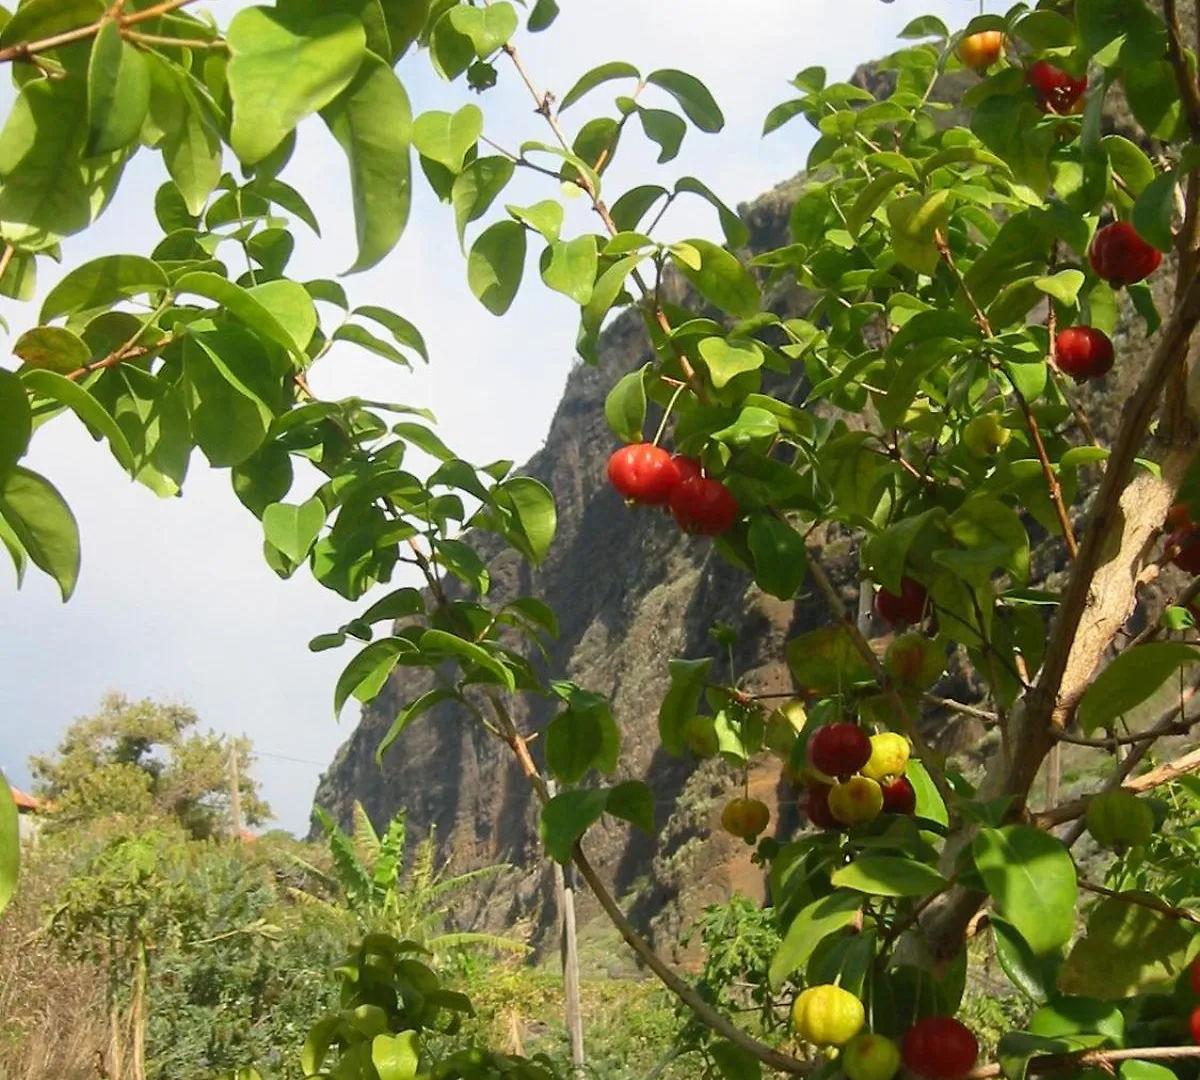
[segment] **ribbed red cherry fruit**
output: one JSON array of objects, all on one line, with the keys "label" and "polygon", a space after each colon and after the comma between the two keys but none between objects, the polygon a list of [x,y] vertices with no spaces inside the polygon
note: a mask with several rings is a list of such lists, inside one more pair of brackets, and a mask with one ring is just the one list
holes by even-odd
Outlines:
[{"label": "ribbed red cherry fruit", "polygon": [[837,830],[843,828],[842,824],[832,813],[829,807],[828,798],[831,789],[828,785],[820,784],[812,784],[808,789],[804,806],[805,813],[811,823],[816,827],[823,830]]},{"label": "ribbed red cherry fruit", "polygon": [[889,783],[881,783],[883,799],[883,812],[901,815],[911,815],[915,812],[916,804],[916,793],[912,784],[905,776],[897,776]]},{"label": "ribbed red cherry fruit", "polygon": [[978,1056],[978,1043],[971,1031],[958,1020],[948,1017],[933,1017],[920,1020],[907,1031],[902,1041],[902,1060],[911,1071],[930,1080],[959,1080],[971,1071]]},{"label": "ribbed red cherry fruit", "polygon": [[676,484],[669,494],[669,505],[671,513],[679,527],[686,532],[709,536],[714,536],[726,531],[736,522],[739,515],[739,507],[734,497],[720,481],[708,477],[694,476]]},{"label": "ribbed red cherry fruit", "polygon": [[869,737],[856,723],[843,722],[822,726],[812,735],[807,748],[809,762],[813,768],[831,778],[851,775],[863,767],[871,757],[872,747]]},{"label": "ribbed red cherry fruit", "polygon": [[1058,368],[1078,383],[1082,383],[1089,379],[1101,377],[1112,368],[1115,354],[1112,342],[1103,332],[1093,327],[1083,326],[1072,326],[1061,331],[1056,338],[1055,349],[1055,358]]},{"label": "ribbed red cherry fruit", "polygon": [[1174,552],[1169,558],[1174,565],[1191,574],[1200,574],[1200,530],[1193,526],[1187,526],[1173,532],[1166,540],[1166,551]]},{"label": "ribbed red cherry fruit", "polygon": [[876,593],[874,604],[876,612],[883,619],[894,624],[912,624],[920,622],[923,616],[927,595],[925,588],[918,582],[905,576],[901,583],[901,593],[897,595],[882,587]]},{"label": "ribbed red cherry fruit", "polygon": [[1190,1032],[1193,1042],[1200,1044],[1200,1006],[1197,1006],[1191,1013],[1189,1021],[1189,1026]]},{"label": "ribbed red cherry fruit", "polygon": [[679,482],[702,476],[702,467],[700,462],[693,458],[677,454],[671,457],[678,473]]},{"label": "ribbed red cherry fruit", "polygon": [[1095,273],[1109,284],[1118,287],[1138,282],[1146,278],[1158,268],[1162,260],[1162,253],[1142,238],[1130,222],[1118,221],[1102,228],[1096,233],[1089,250],[1089,262]]},{"label": "ribbed red cherry fruit", "polygon": [[1086,76],[1076,78],[1066,71],[1045,60],[1040,60],[1031,65],[1026,71],[1026,79],[1033,89],[1040,109],[1045,112],[1050,112],[1060,115],[1067,115],[1075,110],[1087,88],[1088,82]]},{"label": "ribbed red cherry fruit", "polygon": [[666,503],[679,480],[678,468],[667,451],[660,447],[642,442],[621,447],[610,456],[607,469],[610,483],[624,497],[645,505],[661,505]]}]

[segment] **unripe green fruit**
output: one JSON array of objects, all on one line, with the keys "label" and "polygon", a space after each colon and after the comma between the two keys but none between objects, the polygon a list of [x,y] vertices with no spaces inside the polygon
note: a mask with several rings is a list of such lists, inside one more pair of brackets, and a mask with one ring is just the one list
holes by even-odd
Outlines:
[{"label": "unripe green fruit", "polygon": [[714,720],[710,717],[706,717],[697,715],[688,720],[684,726],[683,735],[684,741],[690,751],[698,758],[706,758],[715,756],[719,749],[719,741]]},{"label": "unripe green fruit", "polygon": [[836,784],[829,793],[828,803],[831,814],[839,821],[846,825],[854,825],[871,821],[881,813],[883,805],[882,787],[876,781],[862,776],[854,776],[845,782]]},{"label": "unripe green fruit", "polygon": [[870,1033],[863,1033],[852,1039],[844,1048],[840,1056],[840,1063],[849,1080],[890,1080],[900,1068],[901,1054],[897,1045],[886,1037]]},{"label": "unripe green fruit", "polygon": [[1086,822],[1088,830],[1097,843],[1107,848],[1123,848],[1144,845],[1151,839],[1155,826],[1153,809],[1133,793],[1122,789],[1118,789],[1099,794],[1090,801],[1086,813]]},{"label": "unripe green fruit", "polygon": [[851,993],[831,984],[825,984],[807,988],[795,1000],[792,1011],[793,1027],[800,1038],[817,1046],[842,1046],[853,1038],[863,1026],[865,1014],[862,1002]]},{"label": "unripe green fruit", "polygon": [[922,690],[926,690],[933,686],[941,676],[945,667],[945,649],[936,642],[919,633],[910,631],[896,637],[886,652],[884,666],[890,676],[900,684]]},{"label": "unripe green fruit", "polygon": [[974,455],[981,458],[993,456],[1005,447],[1011,438],[1011,431],[1005,427],[995,413],[990,412],[975,417],[969,421],[963,430],[963,440],[969,451]]},{"label": "unripe green fruit", "polygon": [[861,770],[862,775],[871,780],[880,781],[889,776],[899,776],[904,774],[910,755],[910,748],[908,738],[892,731],[871,736],[871,756],[867,763]]}]

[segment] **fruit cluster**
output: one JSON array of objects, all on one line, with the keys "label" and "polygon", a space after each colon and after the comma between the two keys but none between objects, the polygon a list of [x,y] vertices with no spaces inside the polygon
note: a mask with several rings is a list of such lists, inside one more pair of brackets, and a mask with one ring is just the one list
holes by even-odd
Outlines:
[{"label": "fruit cluster", "polygon": [[847,721],[822,726],[813,733],[807,748],[810,780],[805,808],[809,820],[820,829],[834,829],[869,822],[882,813],[910,815],[916,811],[915,789],[905,775],[910,753],[908,739],[892,731],[869,736],[856,724]]},{"label": "fruit cluster", "polygon": [[736,499],[720,481],[705,475],[699,462],[691,458],[670,454],[659,446],[647,443],[633,443],[618,449],[609,458],[607,470],[610,483],[625,499],[642,505],[667,507],[676,522],[685,532],[715,537],[727,530],[738,520],[740,512]]},{"label": "fruit cluster", "polygon": [[948,1017],[931,1017],[919,1020],[905,1032],[900,1046],[882,1035],[861,1031],[866,1020],[862,1002],[847,990],[830,983],[808,987],[797,996],[792,1009],[792,1025],[799,1037],[816,1046],[840,1048],[839,1063],[849,1080],[891,1080],[903,1063],[912,1073],[930,1080],[960,1080],[972,1070],[978,1057],[978,1042],[970,1030],[958,1020]]}]

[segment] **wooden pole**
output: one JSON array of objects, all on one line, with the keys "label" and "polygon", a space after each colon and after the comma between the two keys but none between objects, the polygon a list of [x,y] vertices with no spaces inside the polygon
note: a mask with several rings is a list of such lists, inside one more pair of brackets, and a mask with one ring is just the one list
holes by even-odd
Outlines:
[{"label": "wooden pole", "polygon": [[232,833],[235,842],[240,842],[242,833],[242,824],[237,740],[231,738],[230,743],[229,761],[230,783],[230,806]]},{"label": "wooden pole", "polygon": [[[576,917],[574,899],[573,867],[564,868],[559,862],[553,861],[556,897],[559,919],[561,960],[563,968],[566,1024],[570,1040],[573,1071],[578,1078],[584,1076],[585,1056],[580,991]],[[548,784],[550,798],[555,797],[556,785],[553,779]]]}]

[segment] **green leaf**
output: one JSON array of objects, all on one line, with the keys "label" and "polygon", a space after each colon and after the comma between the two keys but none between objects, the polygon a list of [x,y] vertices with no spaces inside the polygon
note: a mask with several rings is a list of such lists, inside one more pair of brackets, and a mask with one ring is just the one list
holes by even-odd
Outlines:
[{"label": "green leaf", "polygon": [[944,40],[949,37],[949,31],[944,22],[936,16],[926,15],[915,18],[908,23],[898,36],[903,39],[915,40],[930,37],[934,37]]},{"label": "green leaf", "polygon": [[[412,143],[422,155],[441,164],[455,174],[462,170],[465,156],[476,144],[483,131],[483,113],[476,105],[468,104],[454,114],[442,111],[429,111],[417,117],[412,128]],[[459,8],[455,11],[479,10]]]},{"label": "green leaf", "polygon": [[1196,646],[1178,642],[1148,642],[1122,652],[1091,682],[1080,700],[1077,711],[1077,720],[1086,734],[1111,726],[1120,717],[1151,697],[1185,665],[1200,661],[1200,650]]},{"label": "green leaf", "polygon": [[900,184],[907,180],[904,174],[892,171],[884,173],[870,181],[865,188],[861,191],[846,217],[846,227],[852,237],[857,238],[863,227],[892,191]]},{"label": "green leaf", "polygon": [[540,233],[550,245],[558,241],[564,217],[563,205],[554,200],[544,200],[530,207],[506,206],[507,211],[517,220]]},{"label": "green leaf", "polygon": [[1029,574],[1029,537],[1016,511],[998,500],[984,496],[975,496],[966,500],[949,519],[950,532],[957,544],[956,550],[941,552],[934,556],[938,562],[949,567],[965,580],[975,584],[982,584],[991,578],[993,570],[1007,569],[1018,583],[1027,582]]},{"label": "green leaf", "polygon": [[719,132],[724,127],[724,117],[713,96],[702,82],[686,72],[673,69],[660,69],[648,75],[645,81],[649,84],[658,86],[673,96],[689,119],[700,130],[711,133]]},{"label": "green leaf", "polygon": [[[30,390],[41,397],[53,400],[71,409],[88,427],[101,434],[108,440],[112,454],[121,465],[132,473],[135,467],[134,456],[126,436],[116,421],[87,389],[57,373],[49,370],[30,370],[22,374],[20,381]],[[5,416],[2,400],[0,400],[0,416]],[[0,475],[4,473],[2,457],[0,458]]]},{"label": "green leaf", "polygon": [[13,347],[13,352],[31,368],[42,369],[68,374],[79,370],[91,362],[91,352],[85,342],[75,334],[61,327],[44,326],[32,329],[22,334]]},{"label": "green leaf", "polygon": [[267,507],[261,517],[267,541],[289,558],[292,563],[299,564],[306,558],[325,522],[326,514],[324,503],[317,497],[298,505],[277,502]]},{"label": "green leaf", "polygon": [[510,692],[515,690],[515,681],[512,671],[484,647],[445,631],[435,629],[425,630],[421,637],[421,649],[446,653],[457,657],[464,666],[474,664],[493,674]]},{"label": "green leaf", "polygon": [[1144,239],[1163,252],[1170,252],[1175,245],[1172,224],[1178,178],[1174,171],[1161,173],[1139,195],[1133,207],[1132,222],[1137,231]]},{"label": "green leaf", "polygon": [[747,1051],[731,1042],[713,1039],[706,1045],[707,1052],[711,1056],[724,1080],[762,1080],[762,1064]]},{"label": "green leaf", "polygon": [[12,531],[34,564],[56,580],[64,603],[72,595],[78,578],[80,563],[80,545],[77,523],[70,509],[56,488],[41,475],[16,465],[0,487],[0,515]]},{"label": "green leaf", "polygon": [[836,888],[846,888],[871,895],[894,897],[922,897],[948,887],[948,880],[934,868],[915,860],[897,856],[873,855],[860,855],[851,863],[833,873],[830,883]]},{"label": "green leaf", "polygon": [[104,14],[108,6],[101,0],[26,0],[20,3],[0,35],[0,48],[13,46],[25,41],[33,41],[52,36],[99,20]]},{"label": "green leaf", "polygon": [[641,442],[647,409],[647,398],[645,386],[646,375],[651,366],[647,364],[635,371],[627,373],[615,384],[605,399],[605,416],[610,428],[618,438],[627,443]]},{"label": "green leaf", "polygon": [[496,223],[483,232],[472,247],[468,259],[468,282],[473,293],[493,315],[503,315],[510,307],[520,286],[526,255],[526,230],[517,222],[509,220]]},{"label": "green leaf", "polygon": [[19,813],[8,782],[3,772],[0,770],[0,913],[4,910],[15,893],[20,865],[20,840]]},{"label": "green leaf", "polygon": [[[306,360],[302,349],[287,328],[283,326],[272,312],[255,294],[212,272],[198,271],[186,274],[177,281],[175,287],[178,294],[193,293],[213,301],[242,322],[261,339],[280,346],[303,364]],[[302,288],[294,283],[282,283],[292,285],[302,294],[310,309],[312,302]]]},{"label": "green leaf", "polygon": [[271,314],[287,334],[292,346],[293,355],[299,355],[307,348],[318,326],[318,319],[313,300],[303,286],[291,280],[281,279],[254,286],[246,290],[247,294]]},{"label": "green leaf", "polygon": [[1046,1000],[1052,994],[1054,983],[1053,958],[1039,958],[1034,956],[1028,945],[1012,925],[995,914],[989,920],[998,960],[1002,969],[1014,985],[1033,1001],[1038,1002]]},{"label": "green leaf", "polygon": [[437,705],[448,700],[459,700],[460,696],[456,690],[444,687],[435,687],[407,705],[400,710],[377,748],[375,756],[378,763],[382,765],[384,756],[395,741],[411,723]]},{"label": "green leaf", "polygon": [[723,338],[709,337],[699,343],[698,350],[708,369],[712,384],[720,390],[739,375],[760,369],[766,360],[761,345],[754,340],[730,342]]},{"label": "green leaf", "polygon": [[320,115],[349,159],[358,255],[348,274],[373,268],[394,248],[403,233],[409,217],[412,192],[410,145],[412,126],[410,100],[394,71],[380,59],[369,54],[348,87]]},{"label": "green leaf", "polygon": [[675,194],[684,193],[694,194],[704,199],[716,209],[727,245],[732,249],[743,248],[749,241],[749,229],[738,215],[720,199],[716,195],[708,186],[694,177],[686,176],[676,181]]},{"label": "green leaf", "polygon": [[231,478],[236,497],[260,519],[268,506],[285,498],[292,486],[294,474],[289,454],[278,443],[267,442],[257,452],[232,470]]},{"label": "green leaf", "polygon": [[788,928],[781,944],[770,962],[768,977],[770,987],[777,991],[795,971],[803,969],[816,948],[827,936],[845,928],[856,919],[865,901],[858,892],[850,890],[837,890],[819,899],[799,911]]},{"label": "green leaf", "polygon": [[[1179,920],[1126,899],[1107,898],[1094,908],[1088,918],[1086,935],[1075,943],[1059,975],[1058,986],[1061,991],[1109,1001],[1117,1001],[1158,989],[1164,989],[1175,982],[1186,966],[1191,936]],[[1156,900],[1152,895],[1134,893],[1133,898]]]},{"label": "green leaf", "polygon": [[1162,19],[1141,0],[1079,0],[1076,17],[1083,46],[1089,56],[1095,56],[1107,66],[1116,61],[1119,47],[1121,60],[1130,66],[1160,60],[1166,52],[1167,31]]},{"label": "green leaf", "polygon": [[1169,1068],[1156,1062],[1132,1060],[1126,1060],[1121,1063],[1119,1074],[1121,1080],[1177,1080],[1176,1074]]},{"label": "green leaf", "polygon": [[543,806],[539,830],[542,841],[548,855],[560,864],[570,863],[575,845],[590,826],[601,818],[606,808],[609,792],[602,790],[575,790],[560,793]]},{"label": "green leaf", "polygon": [[387,309],[373,305],[364,305],[353,310],[352,314],[370,319],[389,330],[399,344],[416,352],[428,363],[429,357],[427,346],[421,333],[410,321]]},{"label": "green leaf", "polygon": [[375,354],[407,367],[411,367],[409,359],[392,345],[361,327],[354,324],[343,324],[336,329],[332,336],[334,341],[346,341],[359,346]]},{"label": "green leaf", "polygon": [[566,784],[574,784],[581,780],[593,766],[603,749],[604,735],[598,708],[568,708],[551,721],[546,731],[545,755],[547,765],[558,779]]},{"label": "green leaf", "polygon": [[103,23],[93,42],[88,71],[88,135],[85,154],[90,157],[124,149],[138,138],[149,108],[150,98],[150,75],[146,58],[136,47],[124,41],[117,21],[109,19]]},{"label": "green leaf", "polygon": [[604,319],[620,295],[627,277],[644,258],[643,254],[635,253],[622,258],[607,268],[595,283],[592,293],[582,312],[581,322],[584,330],[593,335],[598,334]]},{"label": "green leaf", "polygon": [[510,542],[515,546],[535,565],[541,564],[548,553],[557,529],[557,515],[554,497],[546,486],[532,477],[517,476],[499,483],[492,490],[494,504],[508,515],[509,525],[506,534]]},{"label": "green leaf", "polygon": [[631,64],[616,61],[601,65],[584,74],[563,97],[559,105],[559,112],[563,111],[583,97],[586,93],[608,81],[623,78],[640,78],[640,71]]},{"label": "green leaf", "polygon": [[765,592],[782,600],[792,600],[803,581],[806,569],[806,550],[803,538],[786,522],[769,513],[759,513],[752,516],[748,536],[748,544],[754,559],[755,581]]},{"label": "green leaf", "polygon": [[28,397],[21,379],[8,370],[0,369],[0,484],[26,451],[32,434],[32,417]]},{"label": "green leaf", "polygon": [[941,189],[928,195],[916,194],[901,197],[888,204],[886,212],[892,228],[892,244],[898,259],[906,266],[920,273],[932,275],[938,266],[940,255],[933,238],[935,230],[945,226],[948,216],[946,204],[950,194],[949,189]]},{"label": "green leaf", "polygon": [[666,189],[658,185],[641,185],[626,192],[617,199],[609,210],[612,218],[619,231],[632,231],[637,227],[656,202],[670,194]]},{"label": "green leaf", "polygon": [[527,29],[531,32],[539,32],[548,28],[556,19],[560,11],[556,0],[538,0],[530,14],[527,23]]},{"label": "green leaf", "polygon": [[696,714],[712,661],[708,659],[693,660],[673,659],[668,662],[671,684],[661,704],[658,715],[658,727],[661,743],[668,753],[678,756],[685,750],[684,732],[686,725]]},{"label": "green leaf", "polygon": [[451,9],[449,17],[454,29],[471,40],[477,56],[482,60],[492,55],[509,41],[518,28],[518,15],[511,4],[502,0],[482,8],[458,6]]},{"label": "green leaf", "polygon": [[712,243],[701,239],[691,239],[686,242],[701,253],[701,265],[699,270],[694,269],[676,255],[671,256],[677,268],[704,298],[722,310],[737,317],[748,318],[759,312],[761,300],[757,283],[751,274],[734,255]]},{"label": "green leaf", "polygon": [[334,717],[338,720],[345,704],[351,696],[364,703],[372,699],[383,686],[402,652],[412,652],[414,647],[412,642],[404,638],[390,637],[373,642],[360,651],[349,663],[340,676],[335,688],[334,703]]},{"label": "green leaf", "polygon": [[[229,364],[242,364],[247,359],[232,348],[223,356],[223,341],[216,335],[206,335],[207,341],[195,335],[185,341],[183,371],[193,438],[214,468],[239,465],[256,452],[263,443],[273,418],[270,410]],[[249,344],[251,356],[261,359],[262,355],[253,348],[258,343],[248,335],[238,344]]]},{"label": "green leaf", "polygon": [[276,9],[252,7],[239,11],[230,22],[226,35],[230,56],[226,71],[234,109],[230,143],[237,157],[245,164],[255,164],[271,154],[302,119],[332,103],[351,83],[366,57],[366,34],[361,20],[342,13],[308,17],[291,15]]},{"label": "green leaf", "polygon": [[599,263],[596,238],[593,234],[585,234],[568,241],[556,241],[547,248],[541,259],[541,276],[547,286],[567,296],[581,306],[587,304],[591,297]]},{"label": "green leaf", "polygon": [[1157,175],[1153,165],[1145,153],[1134,143],[1120,135],[1106,135],[1100,140],[1113,170],[1136,197],[1141,194]]},{"label": "green leaf", "polygon": [[873,671],[858,652],[853,641],[842,626],[829,626],[808,632],[790,640],[786,647],[787,660],[792,673],[800,687],[821,694],[841,694],[856,684],[873,681]]},{"label": "green leaf", "polygon": [[633,825],[648,835],[654,835],[655,830],[654,819],[655,800],[653,792],[643,781],[627,781],[612,788],[608,793],[605,810],[611,815],[626,821]]},{"label": "green leaf", "polygon": [[660,147],[660,153],[656,161],[660,164],[673,160],[678,154],[687,129],[685,121],[670,111],[639,107],[638,114],[646,136]]},{"label": "green leaf", "polygon": [[371,1045],[371,1063],[380,1080],[415,1080],[420,1066],[421,1049],[418,1032],[409,1030],[396,1035],[381,1034],[374,1036]]},{"label": "green leaf", "polygon": [[462,248],[467,224],[481,217],[504,188],[514,173],[515,164],[511,159],[501,156],[491,156],[478,159],[468,165],[455,177],[451,192],[451,201],[454,209],[459,243]]},{"label": "green leaf", "polygon": [[1121,1045],[1125,1035],[1125,1019],[1121,1012],[1112,1005],[1091,998],[1060,996],[1053,998],[1035,1012],[1028,1022],[1028,1028],[1033,1034],[1051,1038],[1080,1034],[1097,1034],[1104,1035],[1113,1040],[1115,1045]]},{"label": "green leaf", "polygon": [[121,300],[139,295],[166,291],[171,286],[166,274],[153,260],[133,255],[115,255],[95,259],[69,272],[47,295],[43,303],[39,319],[43,324],[62,316],[111,306]]},{"label": "green leaf", "polygon": [[1039,277],[1034,281],[1034,285],[1038,290],[1051,296],[1068,306],[1074,305],[1077,301],[1079,291],[1086,279],[1083,272],[1075,269],[1066,269],[1049,276]]},{"label": "green leaf", "polygon": [[1184,127],[1181,101],[1174,69],[1168,61],[1133,65],[1122,70],[1122,84],[1132,113],[1148,137],[1171,141]]},{"label": "green leaf", "polygon": [[1076,871],[1069,852],[1060,840],[1033,827],[1014,825],[996,829],[982,829],[971,846],[975,864],[998,910],[1022,936],[1035,956],[1043,955],[1067,943],[1073,934],[1077,896]]}]

